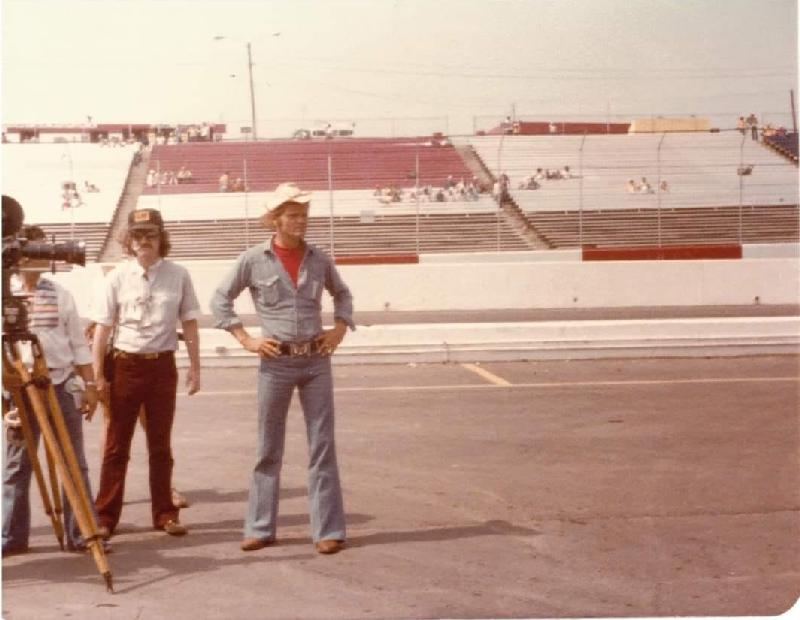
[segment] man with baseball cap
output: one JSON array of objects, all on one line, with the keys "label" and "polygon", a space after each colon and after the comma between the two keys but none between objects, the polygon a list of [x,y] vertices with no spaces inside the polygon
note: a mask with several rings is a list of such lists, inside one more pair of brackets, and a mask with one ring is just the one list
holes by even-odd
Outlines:
[{"label": "man with baseball cap", "polygon": [[[165,259],[170,249],[170,241],[160,212],[154,209],[140,209],[129,214],[127,229],[119,240],[132,260],[123,262],[107,274],[103,294],[96,309],[93,349],[94,364],[100,396],[110,405],[111,415],[107,428],[100,480],[96,503],[99,523],[113,534],[121,515],[130,449],[139,411],[143,405],[149,458],[152,522],[154,527],[174,536],[186,534],[187,530],[178,518],[178,508],[173,504],[171,490],[172,465],[171,432],[174,418],[177,386],[177,373],[174,353],[177,348],[176,323],[181,322],[190,363],[186,378],[189,396],[200,388],[199,338],[197,320],[201,312],[188,271],[184,267]],[[113,374],[108,382],[104,374],[109,335],[116,324],[116,333],[113,345]]]},{"label": "man with baseball cap", "polygon": [[[292,183],[282,183],[265,203],[266,212],[261,221],[265,228],[275,230],[271,238],[241,254],[212,297],[211,304],[217,327],[229,331],[245,349],[261,357],[258,379],[258,445],[257,460],[252,474],[242,551],[255,551],[275,542],[280,480],[287,414],[294,387],[298,388],[306,424],[310,458],[308,480],[312,535],[317,552],[325,554],[336,553],[342,548],[346,537],[344,509],[335,449],[333,389],[330,357],[344,338],[347,327],[355,329],[352,318],[352,297],[329,255],[305,241],[311,194]],[[261,337],[251,336],[233,309],[234,301],[245,288],[249,288],[261,325]],[[320,310],[323,288],[333,297],[335,326],[331,329],[323,329]]]}]

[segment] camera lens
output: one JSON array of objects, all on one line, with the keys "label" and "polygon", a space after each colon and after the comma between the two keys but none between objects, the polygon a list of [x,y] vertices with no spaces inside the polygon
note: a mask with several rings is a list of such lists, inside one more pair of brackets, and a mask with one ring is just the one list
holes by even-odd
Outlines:
[{"label": "camera lens", "polygon": [[32,242],[25,244],[21,251],[24,258],[54,261],[62,261],[73,264],[84,266],[86,253],[85,242],[81,241],[69,241],[58,243]]}]

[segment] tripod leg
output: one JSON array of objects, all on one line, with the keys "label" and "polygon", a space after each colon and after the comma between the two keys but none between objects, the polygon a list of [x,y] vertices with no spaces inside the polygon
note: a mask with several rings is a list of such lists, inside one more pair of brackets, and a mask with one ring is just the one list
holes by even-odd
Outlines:
[{"label": "tripod leg", "polygon": [[[90,532],[81,531],[88,545],[97,544],[102,544],[87,488],[84,482],[83,475],[69,432],[65,423],[55,390],[52,384],[48,384],[47,395],[53,426],[60,441],[68,470],[75,484],[81,509],[89,516],[88,523],[91,527]],[[79,508],[72,504],[73,512]],[[55,412],[61,412],[62,415],[55,415]]]},{"label": "tripod leg", "polygon": [[[50,520],[61,550],[64,551],[64,532],[61,520],[55,512],[51,501],[46,482],[38,456],[37,443],[29,417],[30,413],[22,394],[17,387],[6,387],[11,394],[14,402],[19,412],[22,431],[25,442],[27,454],[31,464],[32,471],[37,482],[44,509]],[[8,376],[8,369],[4,373]]]},{"label": "tripod leg", "polygon": [[[97,528],[90,525],[94,520],[91,512],[87,514],[79,498],[76,486],[84,486],[81,478],[73,480],[57,438],[48,418],[40,392],[33,384],[29,373],[17,355],[13,365],[21,378],[35,415],[40,427],[45,444],[51,448],[57,470],[62,479],[66,495],[72,506],[79,526],[88,541]],[[112,575],[102,545],[95,539],[90,547],[96,564],[106,583],[107,591],[113,591]],[[38,342],[32,341],[32,348],[34,352],[35,366],[44,362]],[[61,417],[60,408],[51,412],[53,418]],[[72,445],[68,440],[67,445]]]},{"label": "tripod leg", "polygon": [[48,470],[49,479],[52,495],[53,507],[56,519],[62,524],[63,511],[63,507],[60,494],[58,476],[55,465],[54,457],[50,448],[46,443],[45,446],[45,453]]}]

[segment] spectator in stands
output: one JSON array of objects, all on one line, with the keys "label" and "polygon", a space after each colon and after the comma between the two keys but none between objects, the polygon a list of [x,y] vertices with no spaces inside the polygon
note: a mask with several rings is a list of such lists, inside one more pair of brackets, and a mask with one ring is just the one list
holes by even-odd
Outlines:
[{"label": "spectator in stands", "polygon": [[557,125],[553,122],[551,121],[548,126],[549,133],[552,134],[556,134],[558,131]]},{"label": "spectator in stands", "polygon": [[92,193],[96,193],[100,191],[98,187],[92,183],[91,182],[90,184],[88,180],[84,180],[84,191]]},{"label": "spectator in stands", "polygon": [[[98,396],[90,351],[83,338],[78,312],[73,296],[64,288],[50,279],[40,277],[50,267],[47,260],[22,258],[20,264],[25,270],[11,279],[11,287],[14,294],[24,297],[29,308],[31,331],[38,336],[55,394],[87,493],[91,496],[91,487],[85,455],[82,425],[84,414],[89,421],[98,403]],[[27,552],[31,525],[29,492],[33,470],[18,416],[7,416],[6,421],[6,434],[3,476],[2,527],[2,556]],[[70,552],[87,550],[87,543],[82,534],[70,502],[65,497],[63,519],[67,548]],[[46,241],[45,232],[37,226],[24,226],[23,233],[28,240]],[[29,417],[36,445],[39,441],[40,429],[35,420]],[[2,200],[4,213],[9,205],[9,197],[3,195]],[[83,404],[77,407],[74,394],[81,393]]]},{"label": "spectator in stands", "polygon": [[758,140],[758,121],[756,115],[752,112],[747,118],[747,125],[750,127],[752,140]]},{"label": "spectator in stands", "polygon": [[638,193],[639,189],[638,185],[637,185],[633,179],[630,179],[626,185],[626,191],[629,193]]},{"label": "spectator in stands", "polygon": [[[103,298],[96,311],[96,327],[93,346],[94,368],[100,394],[113,412],[107,428],[99,488],[96,504],[100,524],[113,534],[121,516],[125,482],[132,440],[139,410],[144,405],[150,468],[151,513],[153,526],[173,536],[185,535],[188,529],[178,520],[179,512],[173,502],[171,488],[173,463],[170,437],[174,419],[177,381],[174,351],[177,347],[176,323],[181,322],[189,359],[186,381],[189,396],[200,390],[199,336],[197,321],[200,309],[188,271],[183,267],[164,259],[170,250],[169,234],[165,229],[160,212],[154,209],[141,209],[130,212],[127,229],[121,241],[126,252],[135,259],[116,266],[106,277]],[[107,382],[104,373],[109,334],[116,323],[116,335],[112,351],[114,360],[111,381]]]},{"label": "spectator in stands", "polygon": [[230,191],[230,176],[229,171],[225,171],[219,178],[219,192],[226,192]]},{"label": "spectator in stands", "polygon": [[146,186],[149,187],[153,187],[155,186],[157,182],[156,177],[156,172],[152,169],[148,171],[146,178]]},{"label": "spectator in stands", "polygon": [[648,193],[646,194],[654,193],[654,191],[649,183],[645,177],[642,177],[641,182],[639,186],[639,192],[642,193]]},{"label": "spectator in stands", "polygon": [[747,123],[744,117],[745,116],[740,116],[737,122],[737,130],[743,135],[745,135],[747,127]]},{"label": "spectator in stands", "polygon": [[659,190],[662,192],[668,193],[669,191],[669,186],[667,181],[666,180],[662,180],[659,186]]},{"label": "spectator in stands", "polygon": [[242,192],[246,191],[245,184],[241,178],[237,177],[232,183],[230,191],[235,192]]},{"label": "spectator in stands", "polygon": [[545,175],[543,169],[541,168],[537,168],[534,176],[534,180],[538,181],[543,180],[545,179]]},{"label": "spectator in stands", "polygon": [[[287,415],[293,391],[297,387],[306,422],[310,459],[308,470],[312,537],[317,553],[332,554],[342,550],[346,536],[345,515],[335,448],[333,389],[330,357],[341,343],[348,327],[354,330],[352,296],[331,259],[323,252],[305,241],[311,195],[291,182],[279,185],[268,201],[262,223],[276,232],[271,239],[242,253],[233,268],[216,290],[211,301],[216,327],[229,331],[246,350],[261,357],[258,384],[258,459],[253,472],[244,535],[240,548],[246,552],[260,550],[276,541],[280,478]],[[234,310],[234,301],[244,289],[250,289],[261,323],[261,337],[250,336]],[[320,311],[320,300],[324,287],[333,297],[334,328],[324,331]]]},{"label": "spectator in stands", "polygon": [[191,177],[191,172],[187,170],[185,166],[181,166],[176,176],[177,183],[182,184],[186,183]]},{"label": "spectator in stands", "polygon": [[568,179],[573,178],[573,175],[570,170],[570,167],[565,165],[563,169],[560,172],[560,178],[564,179]]}]

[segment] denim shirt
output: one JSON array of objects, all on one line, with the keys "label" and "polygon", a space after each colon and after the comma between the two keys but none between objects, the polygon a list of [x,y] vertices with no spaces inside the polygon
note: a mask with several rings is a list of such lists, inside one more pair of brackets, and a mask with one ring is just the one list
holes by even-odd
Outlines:
[{"label": "denim shirt", "polygon": [[233,309],[234,301],[245,288],[249,288],[255,308],[261,322],[262,336],[285,342],[303,342],[314,339],[322,332],[321,301],[323,287],[332,295],[334,304],[334,318],[343,320],[351,329],[355,329],[352,317],[353,310],[352,297],[349,289],[341,278],[331,258],[314,246],[307,243],[298,274],[298,283],[296,288],[278,256],[272,250],[271,240],[247,250],[238,257],[232,269],[217,288],[211,299],[210,306],[215,319],[214,327],[228,330],[243,323]]}]

